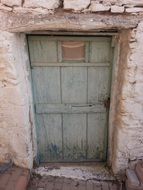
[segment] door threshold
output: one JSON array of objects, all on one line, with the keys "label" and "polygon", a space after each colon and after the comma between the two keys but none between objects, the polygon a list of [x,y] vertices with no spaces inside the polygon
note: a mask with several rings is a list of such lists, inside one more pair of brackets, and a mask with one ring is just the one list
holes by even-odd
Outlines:
[{"label": "door threshold", "polygon": [[71,179],[86,180],[106,181],[115,181],[116,179],[112,174],[110,170],[106,167],[106,163],[105,162],[101,163],[93,162],[86,162],[84,163],[45,163],[39,164],[41,165],[33,170],[33,171],[35,175],[46,176],[62,177]]}]

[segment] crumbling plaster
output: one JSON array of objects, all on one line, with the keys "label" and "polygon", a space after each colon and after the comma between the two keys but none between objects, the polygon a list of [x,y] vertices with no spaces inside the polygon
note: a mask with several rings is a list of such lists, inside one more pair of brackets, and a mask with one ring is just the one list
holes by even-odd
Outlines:
[{"label": "crumbling plaster", "polygon": [[0,108],[0,161],[11,159],[18,165],[23,167],[32,168],[33,160],[36,154],[36,134],[35,130],[31,88],[30,79],[30,70],[28,58],[28,53],[26,49],[26,33],[37,31],[74,31],[87,32],[112,31],[116,30],[118,34],[114,63],[111,108],[109,126],[109,161],[114,173],[122,173],[128,166],[131,161],[143,158],[143,117],[143,95],[142,97],[143,88],[143,21],[142,23],[143,16],[142,12],[143,8],[143,0],[102,0],[102,2],[97,0],[66,0],[62,1],[58,0],[50,1],[41,0],[33,5],[33,0],[24,0],[26,1],[16,0],[12,1],[6,0],[1,0],[0,7],[0,15],[2,19],[0,19],[0,68]]}]

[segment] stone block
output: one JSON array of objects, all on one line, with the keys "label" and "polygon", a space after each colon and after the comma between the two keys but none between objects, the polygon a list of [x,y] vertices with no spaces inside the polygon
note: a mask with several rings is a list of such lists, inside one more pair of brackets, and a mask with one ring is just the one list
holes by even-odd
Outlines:
[{"label": "stone block", "polygon": [[127,8],[125,9],[127,13],[136,13],[143,12],[143,8],[138,7],[135,7],[131,8]]},{"label": "stone block", "polygon": [[143,6],[143,0],[121,0],[121,1],[123,5],[132,6]]},{"label": "stone block", "polygon": [[143,190],[143,186],[135,186],[131,184],[130,184],[128,180],[126,180],[126,190]]},{"label": "stone block", "polygon": [[58,8],[60,4],[60,0],[25,0],[24,7],[31,8],[39,8],[40,7],[48,9],[53,9]]},{"label": "stone block", "polygon": [[113,5],[115,6],[111,6],[111,12],[114,13],[123,13],[125,8],[123,7],[125,6],[119,6]]},{"label": "stone block", "polygon": [[139,163],[136,165],[136,169],[135,170],[138,177],[141,183],[143,184],[143,163]]},{"label": "stone block", "polygon": [[89,6],[90,2],[90,0],[64,0],[64,9],[72,9],[78,11],[76,10],[81,10],[87,8]]},{"label": "stone block", "polygon": [[110,10],[110,6],[101,4],[100,3],[96,3],[94,0],[92,3],[91,1],[91,4],[89,8],[92,12],[96,12],[109,11]]},{"label": "stone block", "polygon": [[135,186],[135,187],[140,185],[139,179],[138,178],[134,170],[128,169],[126,171],[126,175],[128,180],[128,184],[130,184],[130,186]]},{"label": "stone block", "polygon": [[22,0],[1,0],[1,3],[8,6],[21,6],[22,4]]}]

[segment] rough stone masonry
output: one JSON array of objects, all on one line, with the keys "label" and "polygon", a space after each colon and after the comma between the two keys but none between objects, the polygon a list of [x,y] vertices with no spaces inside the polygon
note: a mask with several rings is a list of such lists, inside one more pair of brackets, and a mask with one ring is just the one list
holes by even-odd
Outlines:
[{"label": "rough stone masonry", "polygon": [[16,165],[28,168],[32,168],[34,159],[37,151],[36,142],[36,135],[34,121],[34,115],[32,99],[29,61],[27,49],[26,34],[35,31],[57,31],[104,32],[111,32],[115,31],[118,33],[117,44],[117,56],[113,62],[116,62],[114,70],[114,80],[112,86],[112,91],[111,108],[109,120],[109,152],[108,157],[109,163],[114,173],[122,173],[129,166],[130,162],[143,158],[143,20],[143,0],[12,0],[0,0],[0,161],[5,162],[11,159]]}]

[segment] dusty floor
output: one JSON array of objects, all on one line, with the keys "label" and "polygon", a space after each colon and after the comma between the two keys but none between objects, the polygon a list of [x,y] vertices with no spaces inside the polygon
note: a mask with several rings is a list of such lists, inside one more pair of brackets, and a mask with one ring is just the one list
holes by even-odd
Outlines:
[{"label": "dusty floor", "polygon": [[124,190],[123,184],[115,179],[115,178],[106,168],[103,164],[92,164],[88,165],[88,164],[84,165],[80,165],[80,164],[76,165],[72,164],[73,165],[57,165],[59,164],[54,165],[50,164],[51,165],[46,165],[39,167],[34,170],[33,171],[33,176],[29,184],[28,190]]}]

